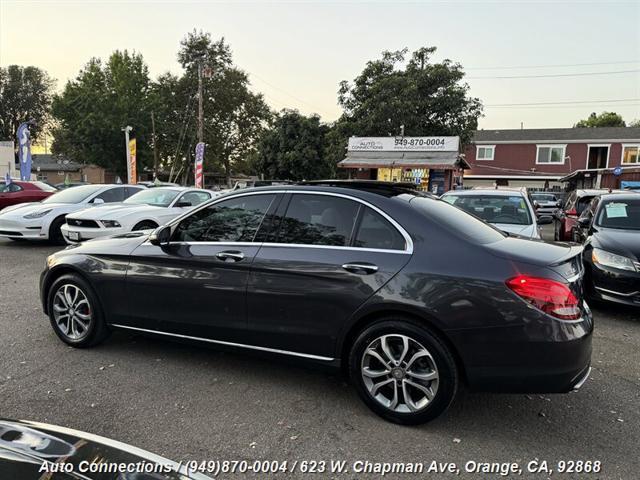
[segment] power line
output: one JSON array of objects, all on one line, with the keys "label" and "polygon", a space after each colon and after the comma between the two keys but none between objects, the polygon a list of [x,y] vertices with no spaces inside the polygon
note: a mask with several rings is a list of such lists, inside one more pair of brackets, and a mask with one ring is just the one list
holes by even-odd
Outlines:
[{"label": "power line", "polygon": [[603,72],[588,72],[578,73],[556,74],[528,75],[504,76],[492,76],[470,77],[466,77],[466,79],[514,79],[537,78],[550,78],[565,77],[588,76],[610,75],[615,74],[619,74],[636,73],[640,72],[640,69],[635,69],[633,70],[627,70]]},{"label": "power line", "polygon": [[635,63],[640,63],[640,60],[634,60],[630,61],[603,62],[589,63],[565,64],[541,65],[533,65],[511,66],[503,66],[481,67],[465,67],[465,70],[498,70],[521,69],[548,68],[557,68],[576,67],[587,66],[610,65],[628,64]]},{"label": "power line", "polygon": [[575,101],[542,102],[526,103],[516,103],[494,104],[488,104],[484,106],[488,107],[496,107],[527,106],[558,105],[581,104],[606,103],[631,102],[635,102],[640,101],[640,98],[634,98],[630,99],[619,99],[597,100]]}]

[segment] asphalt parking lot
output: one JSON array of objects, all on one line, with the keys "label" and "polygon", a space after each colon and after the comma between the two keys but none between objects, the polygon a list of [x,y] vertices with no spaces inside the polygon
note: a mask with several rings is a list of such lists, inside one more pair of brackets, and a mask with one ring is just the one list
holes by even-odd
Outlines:
[{"label": "asphalt parking lot", "polygon": [[163,341],[125,333],[116,333],[102,346],[87,350],[70,349],[56,338],[40,308],[37,282],[46,256],[58,247],[0,241],[0,417],[41,421],[83,430],[130,443],[177,460],[312,460],[429,461],[466,463],[469,459],[481,462],[545,460],[601,460],[602,472],[589,478],[638,479],[640,434],[640,311],[609,306],[593,308],[596,321],[592,376],[580,392],[567,395],[514,395],[462,394],[444,417],[422,427],[403,427],[385,422],[372,414],[338,373],[302,367],[267,358]]}]

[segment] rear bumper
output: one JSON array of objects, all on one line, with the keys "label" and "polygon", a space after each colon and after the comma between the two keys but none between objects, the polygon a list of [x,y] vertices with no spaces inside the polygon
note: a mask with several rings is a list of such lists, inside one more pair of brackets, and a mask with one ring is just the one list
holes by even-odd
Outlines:
[{"label": "rear bumper", "polygon": [[[556,325],[544,334],[533,332],[531,326],[495,328],[456,332],[451,337],[461,353],[470,390],[488,392],[523,393],[566,393],[581,387],[588,375],[591,362],[593,325],[590,312],[585,312],[586,317],[582,322]],[[549,319],[550,323],[558,321]]]}]

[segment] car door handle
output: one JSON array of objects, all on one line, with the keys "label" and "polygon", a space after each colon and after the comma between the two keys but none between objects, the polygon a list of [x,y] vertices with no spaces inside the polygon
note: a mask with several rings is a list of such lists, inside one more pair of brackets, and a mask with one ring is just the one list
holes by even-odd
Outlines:
[{"label": "car door handle", "polygon": [[216,254],[216,258],[223,261],[228,262],[236,262],[240,261],[244,259],[244,253],[237,251],[223,251]]},{"label": "car door handle", "polygon": [[342,268],[353,273],[364,274],[369,274],[374,273],[378,271],[378,267],[376,265],[365,263],[347,263],[342,265]]}]

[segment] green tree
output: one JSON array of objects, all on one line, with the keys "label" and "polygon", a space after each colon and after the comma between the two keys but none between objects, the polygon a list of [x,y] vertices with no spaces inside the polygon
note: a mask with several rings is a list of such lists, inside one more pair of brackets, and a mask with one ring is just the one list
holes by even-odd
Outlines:
[{"label": "green tree", "polygon": [[[225,43],[224,37],[214,42],[209,33],[193,31],[182,40],[178,58],[186,73],[180,80],[180,88],[185,92],[197,93],[199,64],[203,71],[204,140],[206,145],[204,169],[209,172],[223,172],[227,179],[237,170],[246,168],[246,159],[255,153],[256,140],[271,118],[272,113],[264,101],[262,95],[250,92],[247,74],[233,65],[230,47]],[[196,138],[197,126],[196,122],[198,102],[196,97],[189,107],[194,120],[186,133],[188,152],[178,169],[186,174],[192,166],[192,153]]]},{"label": "green tree", "polygon": [[54,98],[52,110],[57,122],[54,132],[53,152],[64,154],[79,162],[94,164],[104,167],[124,176],[126,172],[126,153],[122,128],[128,125],[133,127],[132,137],[136,137],[138,172],[151,163],[152,156],[149,143],[151,137],[150,100],[150,83],[148,69],[141,55],[125,51],[114,51],[104,65],[100,59],[94,58],[89,61],[76,79],[67,83],[63,92]]},{"label": "green tree", "polygon": [[18,127],[21,123],[30,120],[36,120],[30,129],[32,140],[37,140],[42,131],[46,129],[49,119],[50,108],[52,97],[52,92],[55,82],[45,71],[33,66],[23,67],[16,65],[10,65],[5,68],[0,68],[0,139],[16,141],[16,135]]},{"label": "green tree", "polygon": [[437,47],[426,47],[415,50],[407,60],[408,49],[383,53],[382,58],[368,62],[362,72],[351,82],[344,81],[340,84],[338,101],[345,111],[335,126],[333,159],[342,160],[345,148],[338,149],[338,138],[344,146],[348,135],[375,136],[399,135],[402,125],[406,136],[441,135],[459,135],[463,144],[468,143],[477,127],[478,119],[482,114],[482,105],[479,99],[469,96],[469,85],[463,82],[464,73],[461,65],[446,59],[439,63],[430,62]]},{"label": "green tree", "polygon": [[598,115],[594,112],[589,115],[589,118],[581,120],[574,125],[574,128],[587,128],[610,127],[625,127],[626,125],[621,115],[614,112],[603,112]]},{"label": "green tree", "polygon": [[329,127],[321,123],[319,117],[315,115],[307,117],[294,110],[282,110],[273,123],[272,127],[263,134],[258,143],[256,159],[253,166],[258,173],[262,174],[267,178],[297,180],[311,180],[331,177],[334,172],[334,163],[327,159],[325,153],[325,142]]}]

